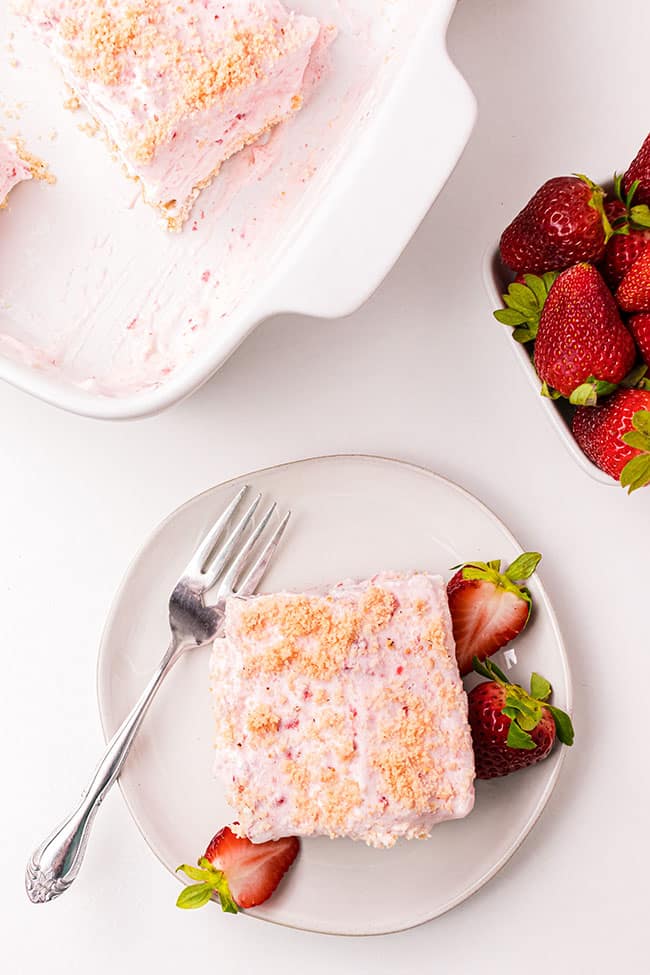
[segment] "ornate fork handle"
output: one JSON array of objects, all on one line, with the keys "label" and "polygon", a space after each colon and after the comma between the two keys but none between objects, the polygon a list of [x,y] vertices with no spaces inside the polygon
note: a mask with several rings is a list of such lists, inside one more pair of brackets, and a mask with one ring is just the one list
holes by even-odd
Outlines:
[{"label": "ornate fork handle", "polygon": [[[229,598],[250,596],[255,592],[282,538],[290,516],[288,511],[265,542],[262,536],[276,508],[274,501],[254,528],[251,522],[262,497],[259,493],[233,526],[232,521],[249,486],[243,485],[202,539],[172,591],[169,602],[169,623],[172,635],[170,646],[133,709],[111,740],[82,800],[69,817],[45,840],[28,861],[25,882],[28,896],[33,903],[42,903],[56,898],[72,884],[80,871],[91,829],[100,804],[119,775],[147,710],[166,674],[185,651],[209,645],[215,640],[224,622],[225,605]],[[204,596],[213,591],[217,599],[207,605]]]},{"label": "ornate fork handle", "polygon": [[44,903],[58,897],[72,884],[79,872],[92,826],[100,805],[121,771],[134,739],[151,702],[167,672],[179,657],[183,649],[173,641],[136,704],[108,744],[105,752],[79,805],[37,849],[29,859],[26,869],[25,884],[28,897],[33,903]]}]

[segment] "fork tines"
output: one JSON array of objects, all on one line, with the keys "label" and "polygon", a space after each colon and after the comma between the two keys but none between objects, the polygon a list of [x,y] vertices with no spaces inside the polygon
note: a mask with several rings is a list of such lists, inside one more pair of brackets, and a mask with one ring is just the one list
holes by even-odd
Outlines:
[{"label": "fork tines", "polygon": [[[203,538],[192,557],[185,571],[184,576],[197,578],[204,590],[211,588],[220,579],[220,591],[244,596],[252,594],[259,584],[285,531],[291,512],[287,512],[259,552],[254,556],[256,546],[277,507],[275,501],[267,509],[256,526],[249,532],[249,527],[262,499],[262,495],[258,493],[227,534],[223,542],[219,542],[228,528],[250,486],[243,485]],[[248,564],[254,555],[252,564]]]}]

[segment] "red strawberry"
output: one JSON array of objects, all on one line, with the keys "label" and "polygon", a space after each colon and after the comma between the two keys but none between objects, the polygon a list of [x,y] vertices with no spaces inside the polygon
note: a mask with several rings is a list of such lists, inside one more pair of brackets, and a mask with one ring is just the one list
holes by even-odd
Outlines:
[{"label": "red strawberry", "polygon": [[[606,386],[620,383],[630,371],[635,361],[636,351],[632,337],[623,324],[615,302],[601,275],[593,266],[582,262],[560,274],[551,288],[541,313],[534,354],[534,360],[537,371],[544,384],[543,391],[548,394],[549,387],[568,398],[580,387],[584,395],[575,402],[591,403],[596,392],[612,392]],[[605,387],[597,386],[600,381]]]},{"label": "red strawberry", "polygon": [[576,411],[573,421],[573,433],[580,447],[594,464],[629,489],[629,493],[650,482],[650,391],[645,389],[621,389],[614,393],[602,406],[581,408]]},{"label": "red strawberry", "polygon": [[531,674],[530,695],[518,685],[510,683],[500,669],[490,661],[483,664],[475,660],[475,671],[489,679],[470,690],[468,697],[468,717],[472,733],[477,779],[488,779],[505,775],[532,765],[547,757],[551,750],[556,738],[568,745],[573,745],[574,733],[569,715],[547,703],[552,690],[547,680],[536,673]]},{"label": "red strawberry", "polygon": [[551,179],[541,187],[503,233],[500,243],[501,258],[504,264],[516,272],[529,272],[540,274],[546,271],[563,269],[579,261],[600,261],[612,231],[604,209],[604,191],[585,176],[565,176]]},{"label": "red strawberry", "polygon": [[540,553],[524,553],[517,558],[504,573],[500,571],[501,561],[465,563],[448,582],[447,591],[456,647],[456,656],[461,676],[471,672],[474,656],[482,661],[502,648],[522,631],[530,616],[532,600],[528,589],[517,583],[532,576],[541,558]]},{"label": "red strawberry", "polygon": [[650,368],[650,312],[643,312],[632,316],[628,320],[627,325],[633,336],[645,364]]},{"label": "red strawberry", "polygon": [[222,908],[225,912],[236,913],[239,907],[248,908],[261,904],[271,896],[298,854],[300,847],[299,839],[292,836],[255,845],[246,838],[236,836],[229,827],[223,827],[211,840],[203,857],[199,859],[197,868],[185,864],[177,868],[198,883],[185,887],[177,899],[177,906],[188,909],[201,907],[210,900],[215,892],[219,895]]},{"label": "red strawberry", "polygon": [[610,220],[615,229],[614,233],[607,244],[604,258],[600,266],[602,273],[610,287],[615,290],[632,266],[645,250],[650,248],[650,230],[647,226],[643,227],[628,219],[624,205],[615,200],[606,206]]},{"label": "red strawberry", "polygon": [[615,290],[635,262],[646,250],[650,249],[650,229],[635,229],[626,234],[615,234],[609,241],[606,249],[605,258],[601,266],[602,272],[610,287]]},{"label": "red strawberry", "polygon": [[632,266],[623,279],[616,293],[616,299],[621,309],[627,312],[633,312],[650,311],[650,249],[645,249]]},{"label": "red strawberry", "polygon": [[630,165],[623,178],[623,185],[627,193],[635,181],[638,181],[638,187],[636,195],[636,202],[642,204],[650,205],[650,135],[648,135],[637,155]]}]

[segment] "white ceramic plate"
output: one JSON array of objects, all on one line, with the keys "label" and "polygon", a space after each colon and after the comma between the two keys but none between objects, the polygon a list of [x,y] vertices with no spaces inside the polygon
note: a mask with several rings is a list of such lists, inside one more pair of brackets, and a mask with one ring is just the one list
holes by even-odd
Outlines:
[{"label": "white ceramic plate", "polygon": [[[249,483],[294,512],[287,537],[263,587],[268,590],[305,587],[349,576],[366,576],[381,568],[428,568],[446,575],[453,564],[471,558],[512,560],[521,550],[505,526],[478,500],[440,476],[406,464],[372,457],[342,456],[307,460],[258,472],[211,489],[174,512],[150,538],[129,569],[114,604],[102,641],[98,669],[98,697],[104,733],[110,736],[135,700],[168,641],[166,602],[174,581],[206,528],[240,483]],[[299,860],[270,902],[249,913],[272,922],[320,932],[360,935],[385,933],[415,926],[455,906],[487,882],[510,857],[535,823],[552,792],[565,751],[558,747],[544,763],[509,778],[478,783],[475,809],[467,819],[438,825],[431,840],[406,842],[384,852],[345,840],[311,839],[304,842]],[[211,776],[214,743],[207,680],[208,650],[192,652],[173,669],[146,719],[120,781],[129,809],[152,850],[171,872],[180,862],[194,862],[215,831],[233,819],[219,785]],[[570,710],[571,696],[568,662],[553,611],[538,579],[531,582],[536,616],[516,647],[519,662],[512,674],[525,681],[534,668],[552,680],[556,704]]]},{"label": "white ceramic plate", "polygon": [[[540,381],[526,346],[512,339],[512,329],[499,323],[494,320],[494,324],[508,343],[520,366],[524,371],[542,409],[560,437],[564,445],[579,466],[594,479],[608,486],[618,486],[617,481],[602,471],[591,462],[579,447],[572,433],[570,422],[573,409],[565,400],[554,401],[540,394]],[[500,260],[498,248],[489,250],[485,255],[483,269],[484,284],[493,310],[503,307],[502,296],[507,290],[510,281]]]},{"label": "white ceramic plate", "polygon": [[89,118],[63,109],[67,93],[51,60],[0,0],[0,36],[9,40],[0,50],[0,127],[24,137],[32,152],[45,158],[58,179],[55,186],[24,182],[10,195],[9,208],[1,214],[3,251],[0,263],[0,377],[51,403],[90,416],[116,419],[154,413],[188,395],[212,375],[260,320],[285,310],[330,318],[352,312],[373,292],[397,258],[450,174],[470,133],[475,115],[475,99],[447,55],[444,36],[456,0],[291,0],[290,6],[339,28],[330,52],[333,69],[293,121],[277,129],[265,147],[254,146],[232,158],[200,198],[183,234],[166,234],[98,136],[93,139],[78,130]]}]

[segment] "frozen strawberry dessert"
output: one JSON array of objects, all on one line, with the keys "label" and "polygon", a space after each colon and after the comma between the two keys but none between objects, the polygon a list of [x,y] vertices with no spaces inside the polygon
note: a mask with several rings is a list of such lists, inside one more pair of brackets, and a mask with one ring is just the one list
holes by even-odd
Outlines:
[{"label": "frozen strawberry dessert", "polygon": [[164,0],[20,0],[19,8],[39,39],[49,47],[69,85],[104,129],[130,175],[140,180],[145,200],[161,211],[169,228],[179,230],[199,192],[214,178],[225,160],[301,108],[305,73],[322,29],[317,19],[289,12],[279,0],[185,0],[181,4]]},{"label": "frozen strawberry dessert", "polygon": [[21,157],[19,147],[14,142],[0,140],[0,208],[6,207],[8,194],[21,181],[32,179],[32,172],[29,162]]},{"label": "frozen strawberry dessert", "polygon": [[235,832],[258,843],[294,834],[353,838],[377,847],[391,847],[398,838],[426,838],[437,822],[467,816],[474,804],[474,761],[465,694],[458,671],[445,585],[439,576],[422,573],[399,574],[386,572],[362,582],[344,582],[325,592],[282,593],[228,601],[223,639],[216,641],[211,660],[211,689],[217,728],[215,769],[236,812]]}]

